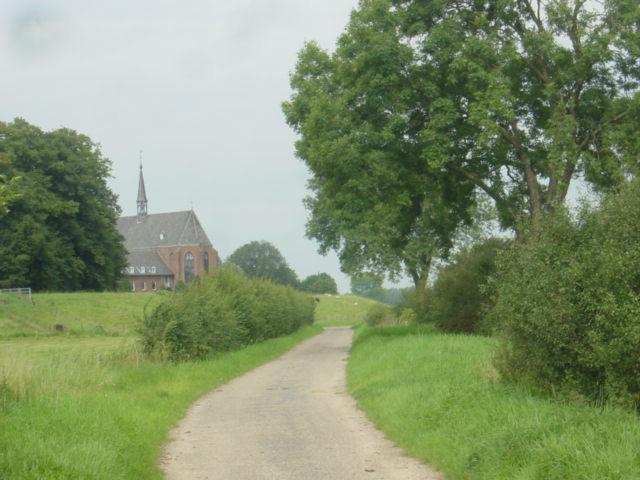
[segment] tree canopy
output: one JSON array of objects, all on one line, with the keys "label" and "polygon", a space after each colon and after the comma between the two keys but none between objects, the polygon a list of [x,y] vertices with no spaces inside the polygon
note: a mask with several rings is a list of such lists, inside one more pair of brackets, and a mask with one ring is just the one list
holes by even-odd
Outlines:
[{"label": "tree canopy", "polygon": [[272,244],[266,241],[253,241],[240,247],[236,250],[228,257],[227,262],[231,263],[239,267],[244,274],[252,278],[257,278],[268,279],[281,284],[293,286],[298,286],[298,279],[296,273],[291,269],[283,256],[277,248]]},{"label": "tree canopy", "polygon": [[367,270],[396,273],[404,269],[418,285],[424,285],[433,256],[447,255],[456,231],[470,221],[470,212],[480,190],[493,200],[502,226],[513,229],[522,219],[533,219],[563,203],[572,180],[579,175],[597,188],[615,187],[627,174],[637,171],[640,142],[633,132],[639,122],[640,38],[637,32],[640,8],[635,0],[607,0],[602,4],[580,0],[491,0],[485,3],[472,0],[362,0],[331,54],[312,42],[303,47],[291,78],[292,98],[282,106],[288,122],[300,136],[295,151],[311,170],[311,195],[305,202],[311,214],[306,233],[320,242],[321,251],[336,250],[347,273]]},{"label": "tree canopy", "polygon": [[300,282],[300,289],[307,292],[321,294],[336,294],[338,293],[336,281],[327,273],[319,273],[308,276]]},{"label": "tree canopy", "polygon": [[361,272],[363,273],[358,273],[351,276],[350,286],[352,294],[374,299],[381,300],[384,295],[383,282],[383,277],[375,273],[367,272]]},{"label": "tree canopy", "polygon": [[110,161],[103,157],[98,146],[85,136],[64,128],[46,133],[20,118],[11,123],[0,123],[0,174],[9,181],[0,190],[0,196],[10,193],[9,210],[0,215],[0,287],[29,286],[37,290],[101,290],[114,288],[126,264],[125,253],[121,237],[116,229],[116,221],[120,212],[116,196],[108,187],[106,181],[110,174]]}]

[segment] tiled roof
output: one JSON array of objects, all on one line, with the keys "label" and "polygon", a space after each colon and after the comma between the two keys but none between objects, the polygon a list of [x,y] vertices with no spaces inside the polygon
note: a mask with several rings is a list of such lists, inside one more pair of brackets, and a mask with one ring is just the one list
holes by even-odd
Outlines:
[{"label": "tiled roof", "polygon": [[155,214],[148,214],[141,217],[136,216],[120,217],[117,224],[118,229],[125,239],[124,246],[130,252],[152,249],[162,246],[189,245],[212,245],[193,211],[186,211]]},{"label": "tiled roof", "polygon": [[127,268],[126,273],[130,276],[135,276],[142,275],[146,276],[151,275],[173,275],[173,274],[158,254],[150,249],[146,251],[136,251],[127,255]]}]

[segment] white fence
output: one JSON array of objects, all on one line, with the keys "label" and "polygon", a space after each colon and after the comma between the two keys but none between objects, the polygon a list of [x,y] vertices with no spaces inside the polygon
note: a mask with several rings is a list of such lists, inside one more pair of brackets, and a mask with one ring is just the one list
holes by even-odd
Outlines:
[{"label": "white fence", "polygon": [[24,296],[28,297],[29,301],[33,303],[32,297],[32,293],[31,288],[12,288],[10,289],[0,289],[0,294],[15,294]]}]

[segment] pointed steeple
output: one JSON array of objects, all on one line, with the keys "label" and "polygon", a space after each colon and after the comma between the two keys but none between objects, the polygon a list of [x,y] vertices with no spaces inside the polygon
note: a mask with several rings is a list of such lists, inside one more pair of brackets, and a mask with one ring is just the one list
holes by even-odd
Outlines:
[{"label": "pointed steeple", "polygon": [[[140,158],[140,164],[139,169],[140,169],[139,176],[139,181],[137,201],[137,209],[138,221],[141,221],[143,217],[147,214],[147,199],[143,175],[142,158]],[[143,155],[140,153],[140,157]]]}]

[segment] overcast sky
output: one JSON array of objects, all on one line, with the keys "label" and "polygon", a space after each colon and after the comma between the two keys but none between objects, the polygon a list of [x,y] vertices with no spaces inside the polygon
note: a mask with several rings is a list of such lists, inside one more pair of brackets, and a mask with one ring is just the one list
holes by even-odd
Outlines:
[{"label": "overcast sky", "polygon": [[274,243],[301,277],[324,270],[337,278],[340,290],[348,292],[348,278],[340,273],[336,255],[319,256],[316,243],[303,237],[307,214],[302,205],[309,173],[293,152],[295,136],[284,121],[279,104],[290,96],[289,75],[296,63],[296,53],[308,39],[332,49],[358,0],[170,0],[136,1],[52,0],[46,1],[2,0],[3,13],[0,25],[0,89],[3,93],[0,120],[9,121],[18,116],[46,130],[65,126],[86,134],[102,145],[102,151],[113,163],[112,188],[119,196],[124,215],[135,214],[139,150],[143,151],[145,177],[150,213],[188,209],[192,204],[215,247],[224,259],[245,242],[264,239]]}]

